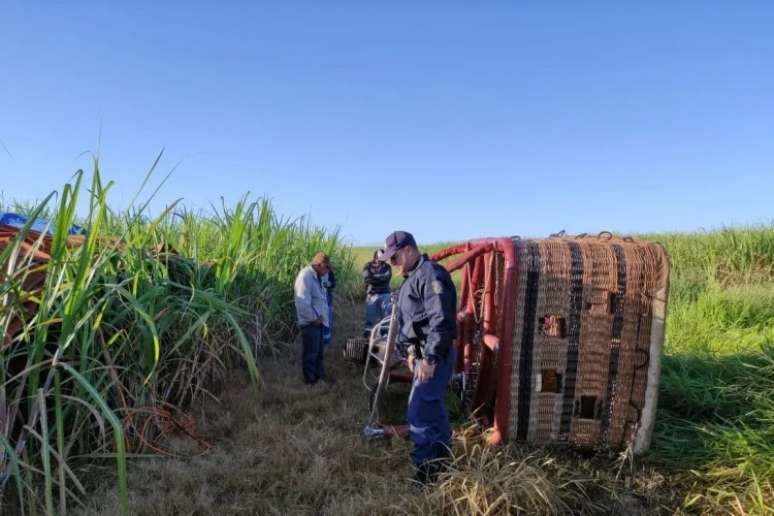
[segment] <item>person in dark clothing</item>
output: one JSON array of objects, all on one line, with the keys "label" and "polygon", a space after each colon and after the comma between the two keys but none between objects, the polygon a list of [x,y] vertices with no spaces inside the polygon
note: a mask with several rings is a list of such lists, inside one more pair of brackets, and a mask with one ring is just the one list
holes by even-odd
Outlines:
[{"label": "person in dark clothing", "polygon": [[399,319],[398,346],[408,357],[408,364],[414,376],[407,411],[409,426],[409,437],[412,442],[411,461],[417,469],[417,479],[423,483],[433,481],[449,454],[451,435],[445,400],[446,390],[451,377],[456,359],[453,341],[456,336],[456,311],[457,293],[450,275],[442,266],[420,253],[412,235],[404,231],[396,231],[387,237],[381,258],[400,268],[405,279],[398,293],[398,315]]},{"label": "person in dark clothing", "polygon": [[374,325],[389,315],[392,309],[390,298],[390,282],[392,277],[392,273],[390,265],[378,259],[378,250],[373,255],[373,260],[364,265],[363,270],[363,278],[366,288],[366,316],[363,335],[368,338]]}]

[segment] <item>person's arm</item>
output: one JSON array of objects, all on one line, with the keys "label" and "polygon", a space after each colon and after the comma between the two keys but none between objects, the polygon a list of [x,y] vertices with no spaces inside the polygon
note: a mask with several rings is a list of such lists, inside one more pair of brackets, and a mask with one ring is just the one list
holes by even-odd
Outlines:
[{"label": "person's arm", "polygon": [[312,302],[312,291],[314,278],[309,274],[301,272],[297,278],[295,284],[295,304],[298,315],[300,321],[320,321],[321,317],[314,308]]},{"label": "person's arm", "polygon": [[456,321],[455,317],[456,303],[456,293],[449,279],[436,274],[428,277],[422,285],[422,296],[424,307],[428,320],[428,326],[423,353],[424,357],[428,359],[428,363],[434,363],[447,356],[456,331]]},{"label": "person's arm", "polygon": [[411,365],[413,365],[414,346],[410,336],[407,330],[409,328],[403,318],[403,314],[400,308],[400,298],[399,296],[393,300],[395,311],[395,316],[398,320],[397,326],[396,347],[401,355],[407,357],[409,360]]},{"label": "person's arm", "polygon": [[374,281],[373,274],[371,270],[370,263],[368,263],[364,266],[362,274],[363,275],[363,279],[366,285],[372,284]]}]

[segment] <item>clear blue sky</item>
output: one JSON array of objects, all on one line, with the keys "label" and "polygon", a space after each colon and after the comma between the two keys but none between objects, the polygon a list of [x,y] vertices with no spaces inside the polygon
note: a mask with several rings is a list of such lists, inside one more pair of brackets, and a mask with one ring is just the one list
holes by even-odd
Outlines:
[{"label": "clear blue sky", "polygon": [[191,206],[206,208],[222,195],[231,202],[247,191],[272,198],[282,215],[310,215],[317,225],[336,226],[354,243],[376,243],[394,228],[411,230],[423,242],[493,235],[544,235],[551,232],[682,230],[774,221],[774,2],[554,2],[476,2],[36,2],[0,2],[0,142],[0,189],[6,198],[38,198],[60,187],[77,168],[89,165],[81,151],[94,150],[102,127],[102,168],[117,183],[113,203],[127,203],[159,149],[166,148],[162,172],[182,162],[157,199],[155,209],[180,196]]}]

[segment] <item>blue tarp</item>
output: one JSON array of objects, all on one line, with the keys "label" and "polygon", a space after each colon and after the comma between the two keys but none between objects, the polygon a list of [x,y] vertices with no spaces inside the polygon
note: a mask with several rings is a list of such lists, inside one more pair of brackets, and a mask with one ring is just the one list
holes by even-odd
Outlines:
[{"label": "blue tarp", "polygon": [[[29,218],[23,215],[7,212],[0,212],[0,224],[9,226],[21,229],[29,220]],[[36,219],[31,226],[31,230],[39,232],[46,232],[51,235],[53,235],[55,229],[53,225],[49,225],[48,221],[41,219]],[[85,230],[79,226],[73,224],[68,231],[68,235],[74,235],[85,234]]]}]

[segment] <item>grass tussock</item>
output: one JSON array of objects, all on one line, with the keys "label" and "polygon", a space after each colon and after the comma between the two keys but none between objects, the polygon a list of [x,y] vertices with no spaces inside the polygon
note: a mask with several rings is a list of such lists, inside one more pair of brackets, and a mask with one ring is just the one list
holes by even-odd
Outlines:
[{"label": "grass tussock", "polygon": [[774,514],[774,321],[774,226],[747,228],[729,228],[713,232],[686,235],[676,234],[653,236],[664,243],[671,257],[673,269],[666,345],[663,365],[658,417],[650,460],[685,478],[680,487],[684,494],[683,509],[702,514]]},{"label": "grass tussock", "polygon": [[608,510],[610,501],[609,493],[604,493],[597,506],[588,492],[604,490],[600,482],[588,477],[574,474],[546,453],[521,451],[511,448],[494,448],[488,445],[475,427],[470,427],[459,432],[455,437],[454,457],[448,470],[439,475],[438,485],[425,490],[424,495],[413,501],[416,512],[424,514],[492,515],[499,514],[542,514],[551,515],[572,513],[583,513],[590,514]]}]

